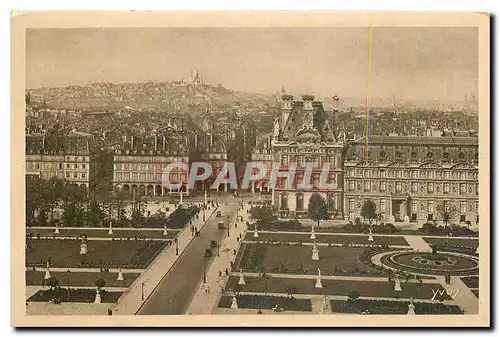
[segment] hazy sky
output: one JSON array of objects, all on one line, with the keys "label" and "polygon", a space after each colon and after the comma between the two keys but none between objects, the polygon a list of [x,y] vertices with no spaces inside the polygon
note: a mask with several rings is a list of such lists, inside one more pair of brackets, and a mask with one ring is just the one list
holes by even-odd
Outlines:
[{"label": "hazy sky", "polygon": [[[125,28],[101,29],[31,29],[27,31],[26,65],[27,87],[79,85],[97,82],[169,81],[189,78],[190,69],[197,68],[208,84],[221,84],[232,89],[254,92],[277,93],[283,85],[288,92],[363,98],[367,94],[368,28],[158,28],[145,29]],[[477,95],[478,51],[477,28],[372,28],[371,97],[413,99],[463,100],[464,95]]]}]

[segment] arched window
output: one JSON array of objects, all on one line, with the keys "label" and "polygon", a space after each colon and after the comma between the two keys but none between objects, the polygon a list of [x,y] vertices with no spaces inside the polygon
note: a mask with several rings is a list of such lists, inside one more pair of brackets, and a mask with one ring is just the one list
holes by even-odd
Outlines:
[{"label": "arched window", "polygon": [[304,210],[304,197],[302,193],[297,193],[296,198],[296,207],[297,211],[301,211]]}]

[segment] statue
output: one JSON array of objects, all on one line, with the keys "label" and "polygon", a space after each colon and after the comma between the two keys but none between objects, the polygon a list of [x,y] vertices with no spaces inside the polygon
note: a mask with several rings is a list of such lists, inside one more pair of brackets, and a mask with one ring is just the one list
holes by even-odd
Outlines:
[{"label": "statue", "polygon": [[274,138],[278,138],[280,129],[279,123],[279,119],[277,118],[276,117],[274,121],[274,125],[273,134]]}]

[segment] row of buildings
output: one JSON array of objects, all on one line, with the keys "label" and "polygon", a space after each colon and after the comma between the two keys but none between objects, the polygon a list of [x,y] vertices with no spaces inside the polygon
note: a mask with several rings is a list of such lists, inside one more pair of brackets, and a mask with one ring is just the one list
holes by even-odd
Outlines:
[{"label": "row of buildings", "polygon": [[[179,126],[174,122],[146,137],[125,136],[117,143],[110,146],[96,147],[93,137],[78,133],[62,136],[26,135],[26,173],[47,178],[57,176],[79,186],[92,189],[102,183],[102,153],[107,152],[111,167],[105,174],[109,185],[131,194],[139,193],[160,197],[181,192],[189,194],[188,183],[189,166],[194,162],[201,161],[210,163],[213,174],[207,181],[195,183],[194,190],[208,189],[227,161],[235,162],[240,184],[246,161],[262,162],[269,169],[263,178],[253,183],[248,189],[255,193],[270,193],[272,202],[283,217],[301,217],[306,215],[311,194],[318,193],[325,198],[332,218],[353,218],[359,215],[365,199],[373,200],[381,217],[392,222],[439,220],[438,205],[443,203],[450,209],[451,221],[465,223],[478,223],[478,137],[414,137],[380,136],[363,137],[350,141],[340,138],[334,112],[326,111],[322,103],[315,100],[313,95],[304,95],[297,101],[293,96],[284,94],[281,100],[281,113],[275,119],[272,133],[256,136],[245,124],[230,128],[206,117],[199,128]],[[162,181],[164,166],[176,162],[187,163],[187,168],[179,167],[170,172],[170,181],[182,187],[174,190],[165,188]],[[279,177],[274,189],[270,187],[271,169],[277,165],[282,173],[292,166],[297,169],[294,178]],[[312,189],[303,190],[298,187],[306,174],[306,166],[312,166]],[[320,184],[321,172],[326,168],[327,189]],[[217,187],[221,191],[229,191],[226,183]]]}]

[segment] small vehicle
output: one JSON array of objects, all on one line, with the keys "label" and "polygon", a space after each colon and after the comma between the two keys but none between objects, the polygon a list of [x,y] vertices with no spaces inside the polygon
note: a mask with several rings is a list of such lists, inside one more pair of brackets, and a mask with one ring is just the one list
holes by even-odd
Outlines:
[{"label": "small vehicle", "polygon": [[215,240],[211,240],[210,245],[211,248],[213,248],[217,247],[217,242]]},{"label": "small vehicle", "polygon": [[213,256],[213,253],[211,249],[210,248],[206,248],[204,256],[205,258],[209,258]]},{"label": "small vehicle", "polygon": [[283,312],[285,309],[282,307],[278,307],[277,303],[273,308],[272,310],[275,312]]},{"label": "small vehicle", "polygon": [[219,209],[216,213],[216,217],[222,217],[222,214],[220,210]]},{"label": "small vehicle", "polygon": [[218,229],[221,230],[219,229],[224,229],[225,225],[224,227],[224,221],[218,221]]}]

